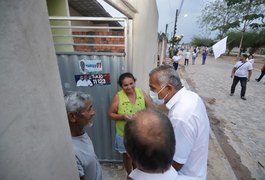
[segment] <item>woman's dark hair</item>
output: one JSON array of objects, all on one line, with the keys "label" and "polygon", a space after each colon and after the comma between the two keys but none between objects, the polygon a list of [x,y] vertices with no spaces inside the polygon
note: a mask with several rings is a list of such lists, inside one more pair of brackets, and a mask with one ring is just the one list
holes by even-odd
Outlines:
[{"label": "woman's dark hair", "polygon": [[121,88],[122,86],[122,81],[126,78],[131,78],[135,81],[133,82],[136,82],[136,80],[134,76],[132,76],[134,75],[128,72],[121,74],[118,80],[118,83]]}]

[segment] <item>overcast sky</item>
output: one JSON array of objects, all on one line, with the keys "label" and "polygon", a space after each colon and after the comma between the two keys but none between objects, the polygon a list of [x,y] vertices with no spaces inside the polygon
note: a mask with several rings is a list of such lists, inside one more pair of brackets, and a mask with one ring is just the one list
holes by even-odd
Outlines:
[{"label": "overcast sky", "polygon": [[170,24],[168,26],[168,31],[167,31],[170,37],[172,37],[174,29],[174,25],[175,19],[176,9],[180,9],[180,10],[180,14],[179,14],[177,22],[177,29],[176,34],[179,35],[183,34],[183,38],[182,42],[188,43],[195,35],[204,35],[200,29],[199,28],[199,24],[196,22],[201,13],[201,9],[202,9],[204,4],[204,0],[185,0],[183,1],[183,5],[181,9],[180,8],[181,2],[181,0],[156,0],[158,8],[159,14],[159,25],[158,30],[159,32],[163,31],[164,33],[166,24]]},{"label": "overcast sky", "polygon": [[[186,43],[191,41],[192,37],[196,36],[201,36],[205,37],[207,35],[203,31],[199,29],[199,24],[195,21],[197,21],[197,17],[201,15],[201,10],[203,7],[205,2],[210,1],[214,1],[212,0],[184,0],[183,5],[180,12],[177,23],[177,30],[176,34],[179,35],[183,34],[183,38],[182,42]],[[159,21],[158,32],[165,32],[165,28],[167,23],[168,25],[168,31],[167,31],[169,36],[172,37],[174,29],[174,26],[176,10],[180,8],[181,0],[156,0],[159,14]],[[98,0],[109,13],[114,17],[119,17],[123,15],[121,14],[112,8],[107,5],[103,0]]]}]

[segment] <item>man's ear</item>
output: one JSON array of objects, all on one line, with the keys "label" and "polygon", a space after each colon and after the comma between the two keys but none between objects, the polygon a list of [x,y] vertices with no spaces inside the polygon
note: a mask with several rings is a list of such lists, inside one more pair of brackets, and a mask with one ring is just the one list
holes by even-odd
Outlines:
[{"label": "man's ear", "polygon": [[175,88],[170,84],[167,84],[168,89],[171,91]]},{"label": "man's ear", "polygon": [[69,112],[67,113],[69,121],[69,122],[74,123],[76,122],[76,113],[74,112]]}]

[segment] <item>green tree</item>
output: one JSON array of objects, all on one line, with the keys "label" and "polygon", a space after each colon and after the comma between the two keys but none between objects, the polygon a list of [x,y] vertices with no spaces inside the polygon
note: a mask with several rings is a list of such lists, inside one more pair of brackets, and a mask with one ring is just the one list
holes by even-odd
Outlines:
[{"label": "green tree", "polygon": [[218,33],[218,38],[221,39],[226,35],[229,30],[229,29],[237,27],[238,14],[237,13],[235,9],[231,9],[222,1],[224,0],[217,0],[215,1],[207,2],[201,12],[201,16],[198,17],[198,21],[200,25],[200,28],[205,29],[212,31],[217,31]]},{"label": "green tree", "polygon": [[[199,19],[200,25],[201,26],[210,28],[211,31],[218,31],[218,39],[220,39],[231,31],[241,30],[241,38],[238,44],[240,50],[243,43],[244,35],[245,32],[250,29],[259,29],[265,26],[264,20],[265,18],[265,0],[217,0],[212,2],[207,3],[202,11],[202,14]],[[238,52],[238,56],[239,54],[241,52]]]},{"label": "green tree", "polygon": [[247,40],[250,45],[247,47],[250,47],[250,53],[255,53],[257,49],[262,48],[260,47],[265,47],[265,28],[263,29],[257,33],[255,32],[252,33],[252,37],[248,38],[249,37],[244,38],[247,39]]},{"label": "green tree", "polygon": [[[255,53],[255,52],[257,49],[265,46],[265,29],[263,29],[259,31],[253,30],[250,32],[245,32],[244,37],[245,40],[242,42],[241,51],[242,52],[247,49],[249,48],[249,53]],[[241,35],[242,35],[240,31],[236,31],[238,32],[229,32],[228,35],[228,39],[227,44],[228,54],[230,54],[231,50],[236,47],[238,47],[238,43],[239,44],[241,39]]]},{"label": "green tree", "polygon": [[[248,27],[253,28],[265,27],[264,21],[265,15],[264,16],[265,10],[265,0],[225,0],[227,4],[227,5],[230,9],[234,9],[238,12],[237,15],[240,18],[232,23],[236,23],[238,28],[241,28],[241,37],[239,45],[239,47],[240,51],[243,43],[244,35]],[[238,55],[239,57],[240,52],[239,50]]]},{"label": "green tree", "polygon": [[198,47],[204,46],[207,47],[211,47],[215,42],[211,39],[210,38],[198,37],[194,37],[193,39],[192,37],[191,45],[195,46],[195,47],[199,46]]},{"label": "green tree", "polygon": [[241,35],[240,32],[230,32],[226,35],[228,35],[227,43],[228,55],[229,55],[232,49],[236,47],[238,47],[239,42],[240,44],[240,39]]}]

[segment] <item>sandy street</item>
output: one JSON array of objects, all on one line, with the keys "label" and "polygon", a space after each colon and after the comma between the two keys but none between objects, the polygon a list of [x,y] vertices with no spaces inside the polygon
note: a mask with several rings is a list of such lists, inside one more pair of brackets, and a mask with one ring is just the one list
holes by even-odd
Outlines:
[{"label": "sandy street", "polygon": [[[233,65],[236,61],[232,60],[233,58],[225,56],[216,60],[211,56],[207,58],[206,65],[201,65],[201,57],[199,56],[196,60],[196,65],[182,66],[179,71],[183,78],[188,82],[189,86],[203,98],[207,106],[208,112],[210,119],[214,137],[211,134],[211,138],[216,138],[224,154],[224,159],[220,156],[221,160],[225,160],[227,159],[237,179],[265,179],[265,130],[265,79],[262,79],[259,83],[254,80],[260,75],[260,69],[264,62],[264,58],[260,58],[254,66],[254,68],[251,80],[247,84],[246,97],[246,101],[240,99],[240,91],[241,89],[240,82],[237,86],[234,96],[229,96],[232,80],[230,76]],[[223,177],[221,172],[219,177],[214,176],[220,167],[216,166],[214,159],[219,157],[214,156],[212,147],[210,142],[210,148],[208,164],[208,179],[228,179]],[[225,163],[224,170],[228,170],[229,166]],[[228,173],[231,171],[223,171]]]},{"label": "sandy street", "polygon": [[[220,180],[227,179],[232,180],[237,179],[248,180],[250,179],[265,180],[265,91],[265,78],[258,82],[254,81],[260,74],[260,69],[265,62],[265,58],[257,58],[254,64],[254,68],[251,80],[247,84],[246,101],[240,99],[240,91],[241,89],[240,82],[237,86],[234,96],[229,96],[232,80],[230,76],[232,68],[235,63],[235,57],[224,56],[216,60],[211,56],[208,57],[205,65],[201,65],[201,55],[196,60],[196,64],[185,66],[183,61],[181,61],[178,71],[182,79],[183,85],[187,88],[198,93],[203,99],[206,104],[212,130],[210,134],[209,146],[208,169],[207,180]],[[106,164],[102,164],[103,170],[103,178],[107,180],[122,180],[126,179],[125,171],[121,168],[122,164],[117,165],[112,163]]]}]

